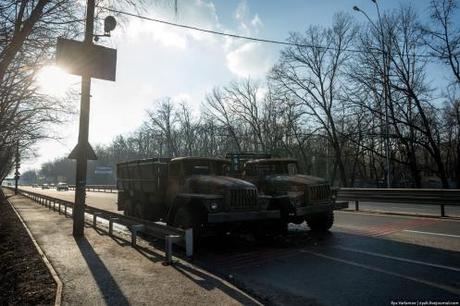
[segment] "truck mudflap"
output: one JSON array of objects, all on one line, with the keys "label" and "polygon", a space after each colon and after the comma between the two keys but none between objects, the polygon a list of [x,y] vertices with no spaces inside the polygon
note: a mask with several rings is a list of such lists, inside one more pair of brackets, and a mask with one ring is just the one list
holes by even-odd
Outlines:
[{"label": "truck mudflap", "polygon": [[335,203],[324,204],[314,205],[296,208],[295,216],[303,216],[312,213],[322,212],[326,211],[344,209],[344,208],[348,208],[348,202],[333,202]]},{"label": "truck mudflap", "polygon": [[250,211],[232,212],[210,213],[208,215],[208,223],[224,223],[228,222],[249,221],[259,220],[274,219],[280,219],[281,215],[279,210],[266,210],[262,211]]}]

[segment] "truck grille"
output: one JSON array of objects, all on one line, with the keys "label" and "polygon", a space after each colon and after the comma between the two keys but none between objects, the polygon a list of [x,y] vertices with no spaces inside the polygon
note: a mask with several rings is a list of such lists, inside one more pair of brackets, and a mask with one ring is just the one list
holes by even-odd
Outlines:
[{"label": "truck grille", "polygon": [[330,187],[331,186],[324,184],[326,185],[321,185],[309,186],[307,190],[306,197],[307,195],[307,202],[315,203],[316,202],[322,202],[329,201],[331,196]]},{"label": "truck grille", "polygon": [[242,209],[253,208],[257,206],[257,191],[255,190],[231,190],[230,193],[230,207],[233,209]]}]

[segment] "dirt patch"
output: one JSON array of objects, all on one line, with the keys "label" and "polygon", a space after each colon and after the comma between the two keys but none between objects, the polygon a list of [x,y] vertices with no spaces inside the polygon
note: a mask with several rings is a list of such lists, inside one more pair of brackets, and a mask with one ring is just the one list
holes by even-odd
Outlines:
[{"label": "dirt patch", "polygon": [[3,199],[0,190],[0,305],[47,304],[54,304],[56,289],[56,285],[46,266],[42,260],[27,232],[8,202]]}]

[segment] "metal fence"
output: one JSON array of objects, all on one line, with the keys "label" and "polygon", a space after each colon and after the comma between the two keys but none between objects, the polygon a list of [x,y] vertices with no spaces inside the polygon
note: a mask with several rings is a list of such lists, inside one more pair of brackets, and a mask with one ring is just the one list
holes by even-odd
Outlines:
[{"label": "metal fence", "polygon": [[[139,233],[143,233],[153,237],[165,240],[165,248],[167,263],[172,263],[172,243],[185,246],[186,254],[187,258],[193,256],[193,229],[189,229],[185,230],[167,225],[133,217],[121,215],[116,213],[85,205],[85,213],[92,215],[92,224],[95,229],[97,226],[97,218],[108,220],[108,229],[109,235],[113,235],[113,225],[118,224],[127,227],[131,232],[131,246],[136,247],[137,237]],[[60,214],[71,215],[69,209],[73,208],[74,203],[72,202],[56,198],[33,192],[20,189],[19,194],[29,198],[50,209],[56,211]]]},{"label": "metal fence", "polygon": [[338,200],[355,202],[355,210],[359,211],[359,202],[395,203],[403,204],[440,205],[440,212],[442,217],[446,217],[445,210],[445,205],[460,206],[460,189],[410,189],[390,188],[386,189],[382,188],[340,188],[337,193]]}]

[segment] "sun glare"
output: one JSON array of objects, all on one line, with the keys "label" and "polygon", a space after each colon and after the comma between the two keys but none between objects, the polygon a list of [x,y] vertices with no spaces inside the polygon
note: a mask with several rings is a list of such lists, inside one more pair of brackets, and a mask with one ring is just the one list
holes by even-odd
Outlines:
[{"label": "sun glare", "polygon": [[43,67],[38,74],[37,82],[41,93],[57,97],[64,96],[69,89],[77,82],[76,77],[71,75],[67,73],[62,69],[54,65],[52,65]]}]

